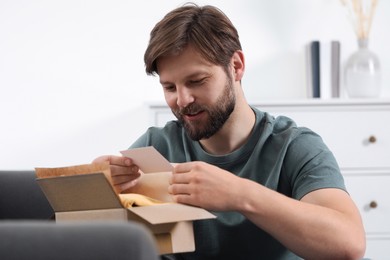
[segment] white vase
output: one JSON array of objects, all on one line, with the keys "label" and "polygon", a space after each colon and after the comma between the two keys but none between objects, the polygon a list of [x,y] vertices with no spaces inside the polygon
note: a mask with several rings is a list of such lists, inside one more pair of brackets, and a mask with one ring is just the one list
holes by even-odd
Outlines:
[{"label": "white vase", "polygon": [[348,59],[345,68],[345,83],[347,95],[352,98],[372,98],[380,96],[381,88],[381,79],[380,62],[376,54],[375,54],[368,49],[368,39],[358,39],[358,50],[351,55]]}]

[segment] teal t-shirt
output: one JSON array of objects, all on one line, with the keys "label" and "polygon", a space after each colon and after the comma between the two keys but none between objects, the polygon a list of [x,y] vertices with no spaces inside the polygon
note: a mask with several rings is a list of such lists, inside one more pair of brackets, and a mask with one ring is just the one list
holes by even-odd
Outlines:
[{"label": "teal t-shirt", "polygon": [[[173,163],[177,163],[193,161],[203,161],[229,171],[240,177],[250,179],[287,196],[299,200],[306,194],[317,189],[326,188],[339,188],[345,190],[344,182],[337,163],[332,153],[323,142],[320,136],[307,128],[299,127],[289,118],[282,116],[276,118],[253,107],[256,117],[255,126],[247,142],[241,147],[230,154],[215,156],[204,151],[198,142],[190,139],[181,125],[176,121],[170,121],[163,128],[151,127],[130,148],[153,146],[167,159]],[[255,225],[238,212],[213,212],[217,217],[217,219],[194,221],[196,252],[175,255],[177,259],[294,259],[299,259],[275,239]]]}]

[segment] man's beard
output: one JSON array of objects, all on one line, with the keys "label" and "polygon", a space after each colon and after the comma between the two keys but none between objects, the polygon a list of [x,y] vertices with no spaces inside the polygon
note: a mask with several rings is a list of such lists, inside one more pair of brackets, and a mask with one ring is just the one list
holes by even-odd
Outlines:
[{"label": "man's beard", "polygon": [[[192,140],[196,141],[209,138],[219,131],[228,119],[234,110],[236,102],[233,86],[232,80],[228,77],[227,83],[226,83],[224,91],[218,98],[214,106],[202,106],[194,103],[182,109],[172,110],[173,113],[185,129],[188,135]],[[207,120],[204,122],[189,122],[184,119],[185,114],[188,114],[200,112],[201,111],[208,114]]]}]

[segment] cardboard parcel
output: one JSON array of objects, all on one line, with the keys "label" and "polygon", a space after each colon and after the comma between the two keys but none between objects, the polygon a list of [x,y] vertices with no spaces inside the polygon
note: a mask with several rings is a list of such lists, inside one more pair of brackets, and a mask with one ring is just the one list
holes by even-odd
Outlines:
[{"label": "cardboard parcel", "polygon": [[146,206],[140,206],[124,207],[122,196],[129,196],[116,193],[113,187],[108,163],[99,163],[57,168],[35,168],[38,183],[54,210],[56,222],[101,220],[118,221],[134,221],[144,224],[154,235],[160,254],[190,252],[195,250],[195,245],[193,227],[193,221],[215,218],[213,214],[201,208],[172,202],[167,190],[172,169],[172,165],[152,147],[145,147],[122,151],[123,155],[131,158],[140,168],[142,173],[136,184],[130,192],[136,195],[134,199],[140,196],[145,200],[150,199]]}]

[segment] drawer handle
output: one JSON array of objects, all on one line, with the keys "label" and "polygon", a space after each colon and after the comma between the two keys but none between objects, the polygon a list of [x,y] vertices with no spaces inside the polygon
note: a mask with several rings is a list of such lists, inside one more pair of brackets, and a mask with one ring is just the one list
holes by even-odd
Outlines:
[{"label": "drawer handle", "polygon": [[375,136],[371,135],[368,139],[369,143],[376,143],[377,140]]},{"label": "drawer handle", "polygon": [[369,203],[369,207],[372,209],[374,209],[378,207],[378,203],[376,201],[372,201]]}]

